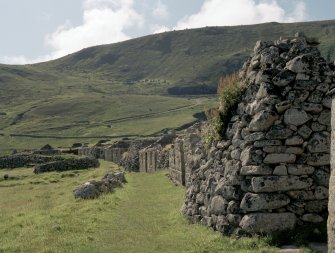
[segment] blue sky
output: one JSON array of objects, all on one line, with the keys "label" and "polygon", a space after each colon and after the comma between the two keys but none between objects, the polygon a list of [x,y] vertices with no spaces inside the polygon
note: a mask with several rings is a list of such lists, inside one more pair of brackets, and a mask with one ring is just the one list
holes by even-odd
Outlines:
[{"label": "blue sky", "polygon": [[44,61],[57,58],[89,46],[112,43],[149,34],[172,30],[209,26],[214,26],[252,24],[275,21],[280,22],[290,22],[335,19],[335,0],[329,0],[183,0],[28,0],[0,0],[0,30],[2,34],[0,41],[0,63],[20,64]]}]

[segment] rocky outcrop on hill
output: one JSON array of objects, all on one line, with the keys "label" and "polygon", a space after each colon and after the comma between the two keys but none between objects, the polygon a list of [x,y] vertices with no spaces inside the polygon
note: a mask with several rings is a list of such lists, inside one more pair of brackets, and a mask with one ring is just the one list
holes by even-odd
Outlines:
[{"label": "rocky outcrop on hill", "polygon": [[83,158],[74,158],[66,159],[61,161],[57,161],[49,163],[38,165],[34,168],[34,173],[37,174],[54,171],[59,172],[71,170],[82,170],[92,168],[96,168],[100,166],[99,162],[98,160],[94,158],[85,157]]},{"label": "rocky outcrop on hill", "polygon": [[123,184],[127,183],[124,172],[118,171],[116,172],[112,172],[108,173],[99,181],[92,181],[88,182],[83,185],[76,187],[73,191],[74,197],[76,198],[87,199],[94,199],[99,197],[100,195],[113,192],[115,188],[122,187]]},{"label": "rocky outcrop on hill", "polygon": [[225,234],[256,233],[271,233],[280,231],[291,230],[298,226],[311,225],[323,222],[327,219],[327,209],[330,168],[330,119],[331,97],[326,93],[335,86],[334,65],[326,62],[321,56],[313,41],[298,36],[289,38],[282,38],[273,42],[258,41],[251,57],[244,65],[240,74],[242,82],[249,85],[229,122],[224,142],[214,143],[207,153],[199,150],[198,166],[192,166],[188,180],[186,197],[182,212],[193,222],[201,222]]}]

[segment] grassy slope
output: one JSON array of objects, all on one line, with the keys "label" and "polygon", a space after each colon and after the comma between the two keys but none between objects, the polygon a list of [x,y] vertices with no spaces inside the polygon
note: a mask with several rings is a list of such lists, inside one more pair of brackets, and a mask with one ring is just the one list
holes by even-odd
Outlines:
[{"label": "grassy slope", "polygon": [[[165,128],[175,128],[194,120],[192,114],[213,106],[215,101],[189,99],[185,98],[165,97],[168,88],[173,86],[204,85],[216,86],[217,80],[220,75],[229,73],[240,68],[242,63],[250,53],[255,42],[260,39],[272,40],[284,35],[292,35],[297,31],[304,31],[307,35],[319,37],[322,43],[320,47],[324,56],[331,60],[334,56],[335,32],[335,21],[314,22],[287,24],[270,23],[258,25],[229,27],[211,27],[171,32],[148,36],[119,43],[89,48],[57,60],[33,65],[19,66],[0,65],[0,135],[5,133],[5,137],[0,137],[0,142],[10,143],[0,147],[0,154],[7,152],[12,148],[27,148],[41,146],[49,141],[62,146],[78,141],[45,139],[31,140],[27,146],[27,139],[17,138],[9,138],[9,134],[26,134],[54,136],[76,137],[110,135],[153,134]],[[162,113],[185,105],[185,110],[162,114],[152,115],[146,118],[109,123],[114,119],[153,113]],[[1,112],[8,114],[1,117]],[[81,138],[81,142],[88,141]]]},{"label": "grassy slope", "polygon": [[[124,253],[133,252],[141,253],[166,252],[212,252],[274,252],[274,248],[267,245],[263,239],[247,239],[237,240],[225,237],[202,226],[196,225],[189,225],[180,215],[179,210],[183,201],[184,189],[175,186],[164,176],[165,170],[154,174],[143,174],[137,173],[127,174],[128,184],[122,189],[117,189],[115,193],[104,196],[96,200],[74,200],[72,190],[75,186],[93,178],[99,178],[108,171],[116,168],[112,163],[102,162],[102,168],[95,170],[34,175],[31,169],[18,169],[10,171],[0,170],[0,179],[6,173],[19,178],[9,181],[0,181],[0,235],[0,252],[35,252],[72,252],[120,252]],[[71,178],[76,172],[80,175]]]}]

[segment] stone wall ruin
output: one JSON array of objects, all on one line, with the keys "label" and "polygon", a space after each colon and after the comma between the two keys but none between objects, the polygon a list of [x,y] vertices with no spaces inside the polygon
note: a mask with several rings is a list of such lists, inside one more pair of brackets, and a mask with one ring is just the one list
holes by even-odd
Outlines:
[{"label": "stone wall ruin", "polygon": [[[328,191],[330,171],[330,119],[331,97],[328,92],[335,87],[334,64],[329,64],[320,56],[320,52],[315,46],[315,40],[311,41],[307,38],[299,37],[283,38],[273,42],[257,42],[252,55],[244,65],[240,74],[243,83],[247,83],[248,87],[229,122],[224,142],[215,143],[206,151],[199,149],[197,156],[193,156],[193,166],[185,167],[185,172],[190,169],[189,183],[186,182],[187,189],[185,201],[182,212],[192,222],[200,222],[225,234],[240,234],[271,233],[294,229],[299,226],[324,224],[327,219]],[[184,149],[184,157],[189,155]]]}]

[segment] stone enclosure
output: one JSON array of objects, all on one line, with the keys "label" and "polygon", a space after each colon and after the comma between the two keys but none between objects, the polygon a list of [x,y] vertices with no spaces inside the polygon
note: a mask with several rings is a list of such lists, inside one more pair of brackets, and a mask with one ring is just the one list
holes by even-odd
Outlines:
[{"label": "stone enclosure", "polygon": [[214,143],[207,151],[199,142],[189,144],[191,133],[175,141],[173,150],[170,151],[170,175],[174,180],[187,187],[185,202],[182,211],[191,222],[200,222],[226,234],[247,234],[279,232],[305,226],[317,226],[327,221],[328,192],[330,171],[330,133],[331,129],[330,118],[331,99],[330,92],[335,86],[334,65],[325,61],[316,47],[316,41],[302,36],[283,38],[273,42],[257,42],[253,53],[240,72],[241,84],[247,84],[248,88],[229,120],[223,142]]}]

